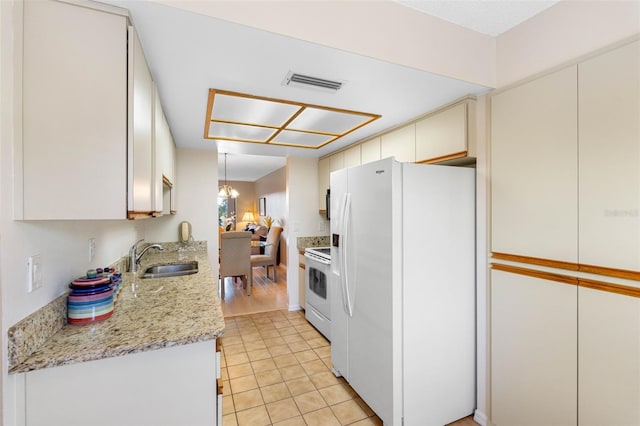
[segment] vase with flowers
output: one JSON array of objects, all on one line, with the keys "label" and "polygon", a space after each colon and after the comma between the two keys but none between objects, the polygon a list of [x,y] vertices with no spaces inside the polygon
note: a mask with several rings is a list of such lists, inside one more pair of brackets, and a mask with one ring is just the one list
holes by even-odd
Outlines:
[{"label": "vase with flowers", "polygon": [[264,218],[264,222],[267,228],[270,229],[273,223],[273,219],[269,216],[265,216]]}]

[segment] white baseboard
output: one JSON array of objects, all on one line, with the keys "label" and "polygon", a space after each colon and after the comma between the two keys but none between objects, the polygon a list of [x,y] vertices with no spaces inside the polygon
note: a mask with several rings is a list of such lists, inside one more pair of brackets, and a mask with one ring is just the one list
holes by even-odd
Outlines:
[{"label": "white baseboard", "polygon": [[478,410],[475,410],[474,415],[474,421],[482,426],[489,426],[486,414]]},{"label": "white baseboard", "polygon": [[299,304],[295,304],[293,305],[289,305],[288,307],[288,311],[298,311],[303,309]]}]

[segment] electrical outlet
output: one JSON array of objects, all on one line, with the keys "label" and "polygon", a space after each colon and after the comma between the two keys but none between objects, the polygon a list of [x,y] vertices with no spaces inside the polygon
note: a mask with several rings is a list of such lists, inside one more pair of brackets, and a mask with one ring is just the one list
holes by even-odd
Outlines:
[{"label": "electrical outlet", "polygon": [[96,241],[95,237],[91,237],[93,238],[89,238],[89,262],[91,262],[94,260],[95,254],[96,245]]},{"label": "electrical outlet", "polygon": [[28,262],[28,293],[38,289],[42,287],[43,283],[42,262],[41,255],[37,254],[29,257]]}]

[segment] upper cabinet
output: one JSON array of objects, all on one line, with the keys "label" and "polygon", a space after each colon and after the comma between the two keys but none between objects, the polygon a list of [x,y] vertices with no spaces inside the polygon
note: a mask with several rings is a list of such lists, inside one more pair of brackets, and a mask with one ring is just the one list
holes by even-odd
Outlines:
[{"label": "upper cabinet", "polygon": [[404,162],[415,162],[415,125],[411,124],[381,135],[381,158],[394,157],[397,161]]},{"label": "upper cabinet", "polygon": [[579,163],[579,263],[590,265],[600,265],[619,269],[640,271],[640,239],[638,233],[640,209],[640,43],[636,41],[586,61],[578,65]]},{"label": "upper cabinet", "polygon": [[475,155],[474,113],[475,109],[475,100],[468,100],[428,116],[416,123],[415,136],[415,152],[416,162],[431,163],[456,159]]},{"label": "upper cabinet", "polygon": [[160,97],[156,87],[154,85],[154,118],[153,122],[154,134],[153,138],[155,155],[154,168],[154,215],[169,214],[175,214],[175,144],[165,115],[162,107]]},{"label": "upper cabinet", "polygon": [[[23,106],[22,173],[24,185],[15,189],[23,198],[23,212],[16,211],[16,219],[123,219],[127,212],[127,16],[54,1],[24,1]],[[20,162],[15,161],[19,171]]]},{"label": "upper cabinet", "polygon": [[376,137],[372,139],[364,142],[360,144],[361,152],[361,164],[364,164],[379,160],[381,159],[381,150],[380,137]]},{"label": "upper cabinet", "polygon": [[496,252],[572,262],[577,262],[577,85],[576,66],[572,66],[498,94],[491,98],[492,113],[491,169],[492,251]]},{"label": "upper cabinet", "polygon": [[155,216],[158,199],[154,134],[154,95],[153,82],[138,38],[129,22],[128,12],[123,9],[97,3],[76,4],[46,0],[23,2],[22,89],[22,146],[17,150],[15,164],[17,173],[14,218],[20,220],[131,219]]}]

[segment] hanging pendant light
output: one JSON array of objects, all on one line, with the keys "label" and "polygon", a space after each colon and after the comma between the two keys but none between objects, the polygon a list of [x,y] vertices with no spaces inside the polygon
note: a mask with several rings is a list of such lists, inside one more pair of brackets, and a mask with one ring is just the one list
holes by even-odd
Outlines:
[{"label": "hanging pendant light", "polygon": [[224,177],[224,185],[220,186],[219,189],[218,197],[223,198],[237,198],[239,195],[238,191],[234,189],[229,185],[227,183],[227,153],[225,153]]}]

